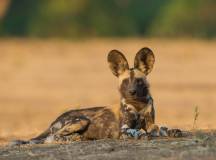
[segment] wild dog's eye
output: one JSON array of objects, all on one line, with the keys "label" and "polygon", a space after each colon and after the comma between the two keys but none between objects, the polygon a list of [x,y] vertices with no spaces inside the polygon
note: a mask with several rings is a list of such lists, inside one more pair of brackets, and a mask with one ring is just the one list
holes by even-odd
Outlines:
[{"label": "wild dog's eye", "polygon": [[136,80],[137,84],[139,85],[143,85],[143,79],[140,78]]},{"label": "wild dog's eye", "polygon": [[129,81],[128,77],[126,80],[125,78],[122,82],[122,85],[128,85]]}]

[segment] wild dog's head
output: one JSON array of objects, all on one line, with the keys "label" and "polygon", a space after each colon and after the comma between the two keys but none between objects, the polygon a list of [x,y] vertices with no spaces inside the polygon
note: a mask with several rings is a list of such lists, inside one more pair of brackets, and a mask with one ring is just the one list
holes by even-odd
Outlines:
[{"label": "wild dog's head", "polygon": [[128,62],[127,61],[125,57],[120,51],[116,50],[112,50],[108,55],[108,62],[110,67],[113,74],[118,77],[119,81],[119,89],[121,96],[121,97],[130,102],[147,102],[147,101],[149,97],[149,85],[147,81],[146,76],[150,73],[153,68],[153,67],[155,60],[154,55],[151,49],[147,48],[143,48],[136,54],[134,62],[134,68],[129,68]]}]

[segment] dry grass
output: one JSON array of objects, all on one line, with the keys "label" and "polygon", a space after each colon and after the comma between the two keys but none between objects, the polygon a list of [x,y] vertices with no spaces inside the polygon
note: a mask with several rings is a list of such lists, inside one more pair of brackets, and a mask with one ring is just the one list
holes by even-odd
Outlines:
[{"label": "dry grass", "polygon": [[199,116],[199,112],[198,107],[197,105],[194,110],[194,117],[193,126],[193,130],[195,130],[197,125],[197,121]]},{"label": "dry grass", "polygon": [[179,127],[187,129],[192,129],[193,125],[193,118],[194,106],[198,105],[200,114],[199,119],[198,128],[211,129],[216,128],[216,116],[214,115],[216,110],[216,76],[215,71],[216,65],[215,61],[216,41],[182,40],[162,40],[152,39],[148,40],[138,39],[99,39],[74,41],[52,40],[39,40],[17,39],[9,40],[1,39],[0,42],[0,111],[0,142],[9,140],[13,138],[28,138],[36,135],[46,128],[57,115],[71,108],[92,106],[107,105],[120,102],[117,89],[117,80],[112,74],[108,68],[106,61],[106,57],[109,50],[116,48],[124,52],[129,60],[130,64],[133,64],[133,59],[136,52],[143,46],[149,46],[154,50],[156,57],[156,64],[154,70],[149,76],[149,80],[151,84],[153,97],[155,101],[157,117],[156,118],[158,123],[172,127]]}]

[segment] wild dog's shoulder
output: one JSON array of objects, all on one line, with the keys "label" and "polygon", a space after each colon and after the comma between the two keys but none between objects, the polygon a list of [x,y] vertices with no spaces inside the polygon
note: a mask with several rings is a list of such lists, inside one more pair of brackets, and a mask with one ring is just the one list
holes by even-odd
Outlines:
[{"label": "wild dog's shoulder", "polygon": [[119,120],[121,109],[121,105],[119,104],[114,104],[106,107],[115,115],[116,120]]}]

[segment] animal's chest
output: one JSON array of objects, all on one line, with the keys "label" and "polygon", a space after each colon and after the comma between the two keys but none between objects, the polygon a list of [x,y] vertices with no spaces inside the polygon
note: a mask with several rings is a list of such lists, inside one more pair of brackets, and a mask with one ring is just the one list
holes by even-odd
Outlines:
[{"label": "animal's chest", "polygon": [[130,128],[135,129],[140,129],[145,125],[145,121],[146,117],[145,117],[147,112],[151,111],[151,107],[153,106],[146,104],[145,106],[145,104],[138,106],[134,106],[130,104],[125,104],[121,106],[120,119],[120,125],[122,126],[126,125]]}]

